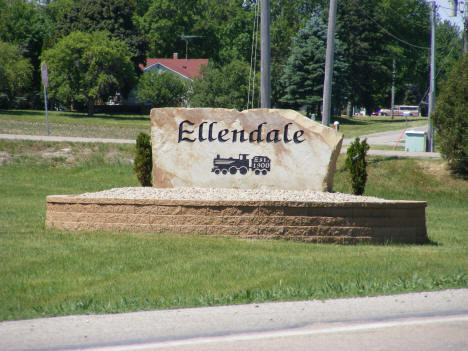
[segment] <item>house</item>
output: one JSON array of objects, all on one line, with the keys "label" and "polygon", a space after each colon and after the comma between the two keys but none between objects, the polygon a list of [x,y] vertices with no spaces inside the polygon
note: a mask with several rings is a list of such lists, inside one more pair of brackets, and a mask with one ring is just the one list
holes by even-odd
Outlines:
[{"label": "house", "polygon": [[168,71],[181,78],[187,80],[192,80],[201,77],[201,70],[202,66],[208,67],[209,61],[208,59],[178,59],[178,53],[174,53],[172,59],[162,58],[148,58],[145,66],[139,65],[143,72],[154,70],[161,70]]},{"label": "house", "polygon": [[[143,74],[148,71],[154,70],[167,71],[184,80],[191,81],[195,78],[198,78],[202,76],[202,66],[208,67],[209,63],[209,59],[179,59],[178,53],[174,53],[172,58],[147,58],[146,65],[140,65],[140,69],[142,70]],[[132,105],[140,103],[136,97],[137,93],[136,89],[132,89],[124,104]]]}]

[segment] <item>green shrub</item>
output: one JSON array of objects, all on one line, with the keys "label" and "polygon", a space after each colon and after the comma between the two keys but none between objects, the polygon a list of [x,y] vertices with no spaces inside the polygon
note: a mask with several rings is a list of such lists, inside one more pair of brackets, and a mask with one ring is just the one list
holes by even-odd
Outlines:
[{"label": "green shrub", "polygon": [[177,77],[173,74],[168,72],[161,72],[157,70],[151,70],[153,71],[146,72],[140,77],[137,89],[137,96],[139,101],[143,103],[146,102],[150,103],[154,107],[177,107],[182,105],[188,88],[182,79]]},{"label": "green shrub", "polygon": [[350,171],[353,194],[358,195],[362,195],[364,192],[365,186],[367,179],[367,169],[366,154],[370,147],[369,146],[365,138],[361,143],[359,138],[356,138],[354,142],[348,147],[347,151],[347,155],[345,163],[346,168]]},{"label": "green shrub", "polygon": [[442,155],[447,161],[451,169],[459,174],[468,175],[468,75],[468,55],[465,55],[461,60],[456,63],[450,73],[446,82],[442,85],[433,117],[434,126],[437,133],[437,141],[439,149]]},{"label": "green shrub", "polygon": [[134,164],[134,171],[139,181],[142,186],[152,186],[152,153],[150,137],[147,133],[140,133],[137,137]]}]

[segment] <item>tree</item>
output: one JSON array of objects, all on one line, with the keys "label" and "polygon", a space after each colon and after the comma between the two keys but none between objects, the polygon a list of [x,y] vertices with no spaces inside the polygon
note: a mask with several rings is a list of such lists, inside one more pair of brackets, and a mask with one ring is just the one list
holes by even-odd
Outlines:
[{"label": "tree", "polygon": [[8,103],[11,104],[17,95],[25,91],[26,88],[30,87],[31,83],[32,73],[33,68],[28,59],[23,57],[21,51],[18,46],[0,41],[0,92],[6,95],[8,99]]},{"label": "tree", "polygon": [[379,104],[375,97],[376,90],[385,89],[387,85],[391,84],[391,62],[382,61],[388,56],[385,50],[385,43],[381,30],[374,21],[378,23],[379,19],[376,16],[376,9],[378,4],[378,0],[349,0],[341,3],[337,8],[337,29],[338,37],[342,40],[345,47],[345,53],[346,61],[349,66],[349,83],[351,91],[350,98],[354,105],[363,106],[369,111],[375,110]]},{"label": "tree", "polygon": [[23,0],[0,0],[0,41],[7,42],[18,46],[21,51],[21,57],[28,58],[32,66],[32,81],[28,80],[31,89],[27,92],[28,100],[33,106],[38,107],[41,103],[39,92],[41,91],[40,74],[40,64],[39,57],[41,53],[44,38],[47,32],[47,25],[40,6]]},{"label": "tree", "polygon": [[[235,60],[229,64],[220,68],[208,68],[204,73],[203,78],[195,78],[192,84],[192,92],[189,97],[190,107],[210,107],[233,108],[240,110],[247,108],[249,81],[249,64],[238,60]],[[258,75],[256,78],[256,85],[257,89],[254,96],[258,97]]]},{"label": "tree", "polygon": [[120,91],[125,97],[134,84],[135,76],[130,58],[131,54],[124,43],[109,38],[106,32],[95,32],[90,34],[81,32],[74,32],[59,41],[55,46],[44,53],[43,60],[47,63],[49,70],[49,97],[65,104],[87,104],[89,115],[93,114],[93,109],[96,99],[104,100]]},{"label": "tree", "polygon": [[142,102],[150,102],[153,107],[162,107],[181,106],[187,91],[187,85],[182,80],[182,79],[169,72],[161,72],[157,70],[152,70],[145,73],[139,78],[137,98]]},{"label": "tree", "polygon": [[420,94],[426,90],[428,73],[429,37],[430,39],[429,7],[427,2],[423,0],[348,0],[340,3],[337,13],[337,27],[338,35],[345,47],[345,55],[349,68],[351,92],[350,97],[352,104],[364,107],[369,111],[374,111],[379,107],[390,105],[392,80],[393,60],[396,64],[396,75],[395,79],[396,93],[396,104],[403,102],[407,85],[417,86],[415,90]]},{"label": "tree", "polygon": [[[423,0],[380,0],[376,9],[374,25],[381,31],[382,39],[382,54],[387,53],[387,59],[382,58],[382,64],[386,66],[387,74],[390,74],[394,59],[396,64],[395,77],[395,104],[404,103],[408,93],[407,86],[413,86],[412,91],[418,94],[414,97],[417,105],[422,98],[428,84],[429,70],[428,66],[430,50],[430,10],[427,2]],[[391,102],[391,78],[382,76],[383,81],[380,81],[374,99],[379,106],[389,106]]]},{"label": "tree", "polygon": [[[282,79],[285,93],[281,101],[295,108],[306,105],[308,114],[312,112],[320,115],[323,93],[323,88],[325,61],[326,42],[327,34],[327,26],[318,13],[314,13],[304,28],[299,31],[293,40],[293,46],[291,54],[284,68]],[[333,81],[333,88],[334,104],[344,104],[344,97],[346,94],[346,77],[347,65],[344,63],[343,52],[340,41],[336,39],[335,46],[335,57]]]},{"label": "tree", "polygon": [[107,31],[113,39],[124,42],[130,50],[133,64],[137,73],[139,64],[145,63],[147,47],[147,42],[144,36],[140,31],[134,19],[134,15],[138,9],[134,0],[77,0],[70,4],[66,3],[67,11],[57,18],[56,30],[59,37],[63,37],[75,31],[89,32],[100,31]]},{"label": "tree", "polygon": [[447,161],[452,170],[460,174],[468,175],[468,70],[468,56],[466,53],[463,58],[456,63],[450,72],[447,80],[442,86],[438,98],[434,116],[434,125],[437,135],[437,142],[440,148],[440,152]]},{"label": "tree", "polygon": [[153,2],[148,10],[140,21],[140,26],[149,39],[149,55],[152,57],[166,57],[170,56],[175,52],[185,52],[185,42],[179,37],[183,34],[200,34],[191,32],[194,22],[193,8],[196,8],[196,0],[160,0]]},{"label": "tree", "polygon": [[437,77],[438,81],[446,81],[448,73],[451,69],[461,58],[463,54],[463,41],[459,28],[447,21],[442,22],[444,23],[438,23],[436,35],[436,46],[437,52],[436,59]]},{"label": "tree", "polygon": [[270,28],[271,36],[271,51],[272,61],[277,63],[284,64],[288,58],[293,39],[300,29],[304,27],[310,18],[310,14],[315,12],[323,6],[327,5],[329,1],[317,0],[270,0],[271,16],[271,24]]}]

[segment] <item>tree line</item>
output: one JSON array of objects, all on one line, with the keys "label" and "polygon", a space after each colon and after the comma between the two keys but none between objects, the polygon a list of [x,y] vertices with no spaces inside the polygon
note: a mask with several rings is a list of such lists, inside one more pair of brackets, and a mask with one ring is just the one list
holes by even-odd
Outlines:
[{"label": "tree line", "polygon": [[[259,41],[259,33],[253,30],[259,15],[256,0],[45,0],[40,1],[0,0],[0,108],[42,108],[40,65],[44,60],[49,68],[49,96],[52,103],[92,111],[94,104],[118,93],[125,96],[137,86],[143,99],[148,92],[154,106],[164,106],[188,103],[192,106],[207,106],[243,109],[258,106],[258,74],[252,76],[252,70],[259,72],[259,48],[252,44]],[[369,112],[389,105],[392,80],[396,88],[395,103],[418,104],[424,101],[428,86],[430,43],[429,5],[423,0],[339,0],[338,5],[333,94],[334,113],[340,113],[348,106],[365,107]],[[305,108],[308,113],[320,114],[324,72],[328,3],[324,0],[271,0],[271,56],[272,106],[289,108]],[[186,48],[182,35],[197,35],[188,46],[188,58],[207,58],[211,61],[202,79],[196,79],[188,86],[170,77],[155,75],[143,78],[139,67],[149,58],[170,58],[175,51],[184,57]],[[461,41],[458,28],[440,20],[437,31],[438,79],[444,79],[448,70],[461,55]]]}]

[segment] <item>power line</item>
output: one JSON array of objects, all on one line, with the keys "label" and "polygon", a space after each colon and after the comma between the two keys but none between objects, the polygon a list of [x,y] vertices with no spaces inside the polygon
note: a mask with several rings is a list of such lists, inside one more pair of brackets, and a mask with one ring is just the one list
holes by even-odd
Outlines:
[{"label": "power line", "polygon": [[[445,66],[451,54],[455,47],[453,45],[450,51],[439,65],[440,66]],[[428,86],[424,94],[421,99],[419,104],[428,104],[424,101],[429,91],[429,87]],[[435,78],[436,80],[442,70],[442,67],[439,67],[439,69],[436,74]]]},{"label": "power line", "polygon": [[[386,10],[390,10],[399,17],[401,17],[401,13],[391,7],[386,7]],[[430,26],[425,26],[419,23],[412,23],[413,26],[415,24],[419,27],[424,29],[428,29],[429,27]]]},{"label": "power line", "polygon": [[390,32],[377,22],[370,17],[365,13],[363,14],[370,20],[380,27],[384,32],[392,37],[397,40],[411,47],[418,49],[430,50],[430,47],[424,47],[412,44],[398,37]]}]

